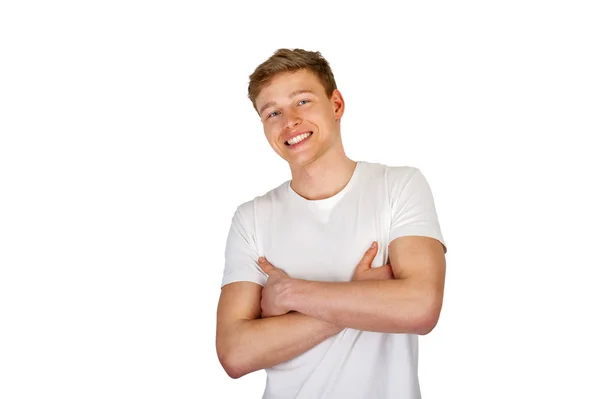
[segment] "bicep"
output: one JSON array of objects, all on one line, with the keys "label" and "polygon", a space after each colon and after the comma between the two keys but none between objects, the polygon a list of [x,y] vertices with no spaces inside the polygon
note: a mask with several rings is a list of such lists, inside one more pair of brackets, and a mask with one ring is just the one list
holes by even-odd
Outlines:
[{"label": "bicep", "polygon": [[393,240],[389,246],[390,260],[395,278],[401,279],[405,291],[404,296],[417,307],[413,308],[419,311],[415,317],[419,324],[418,329],[418,334],[428,334],[437,324],[441,312],[443,301],[446,264],[444,250],[442,243],[436,239],[426,236],[403,236]]},{"label": "bicep", "polygon": [[262,286],[258,284],[250,282],[234,282],[226,285],[222,287],[217,309],[216,338],[216,348],[220,358],[227,352],[238,335],[240,323],[260,318],[261,316],[261,308],[260,303],[262,290]]},{"label": "bicep", "polygon": [[257,319],[261,317],[261,305],[260,305],[262,289],[261,285],[251,282],[233,282],[222,287],[217,310],[217,338],[228,331],[230,328],[240,321]]},{"label": "bicep", "polygon": [[445,276],[446,264],[444,247],[440,241],[432,237],[420,236],[403,236],[395,239],[389,244],[389,257],[395,278],[405,279],[409,279],[427,289],[430,288],[439,292],[443,291],[444,282]]},{"label": "bicep", "polygon": [[411,278],[415,283],[439,288],[443,288],[443,283],[445,276],[445,257],[446,249],[439,223],[431,189],[424,175],[416,168],[391,168],[388,172],[392,218],[390,232],[390,242],[388,250],[389,258],[395,277],[405,279]]},{"label": "bicep", "polygon": [[261,301],[262,286],[252,282],[236,282],[227,284],[222,287],[217,309],[216,338],[216,348],[219,359],[224,366],[230,362],[231,354],[234,350],[236,341],[240,339],[241,326],[248,321],[260,318],[261,314],[260,299]]}]

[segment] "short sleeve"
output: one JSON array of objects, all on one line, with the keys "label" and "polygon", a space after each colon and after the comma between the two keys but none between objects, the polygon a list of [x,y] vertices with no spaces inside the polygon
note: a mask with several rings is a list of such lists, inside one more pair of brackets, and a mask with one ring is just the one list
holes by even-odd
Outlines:
[{"label": "short sleeve", "polygon": [[390,242],[396,238],[403,236],[425,236],[434,238],[441,242],[446,254],[447,248],[441,230],[431,189],[425,177],[418,168],[410,167],[389,167],[387,179],[391,209],[391,215]]},{"label": "short sleeve", "polygon": [[254,207],[252,202],[248,202],[238,207],[233,215],[229,231],[226,242],[225,255],[225,263],[221,286],[234,282],[245,281],[253,282],[264,286],[267,277],[258,265],[258,253],[255,235],[254,222]]}]

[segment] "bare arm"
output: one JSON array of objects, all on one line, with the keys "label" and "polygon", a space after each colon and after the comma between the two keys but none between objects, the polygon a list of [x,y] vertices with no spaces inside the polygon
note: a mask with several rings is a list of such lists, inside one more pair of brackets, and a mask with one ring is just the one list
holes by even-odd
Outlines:
[{"label": "bare arm", "polygon": [[[340,332],[344,328],[330,322],[295,312],[284,312],[261,315],[261,299],[263,287],[258,284],[249,282],[238,282],[225,285],[222,289],[217,312],[217,351],[220,362],[230,377],[237,378],[254,371],[274,366],[289,360],[305,352],[330,337]],[[393,279],[391,266],[387,265],[377,268],[371,269],[372,262],[377,252],[375,247],[365,253],[354,273],[353,280]]]},{"label": "bare arm", "polygon": [[284,362],[304,352],[341,331],[342,327],[298,313],[290,313],[275,317],[261,319],[260,301],[262,288],[259,284],[248,282],[237,282],[223,286],[219,302],[217,314],[217,333],[216,344],[218,356],[221,363],[228,375],[233,378],[237,378],[254,371],[270,367]]},{"label": "bare arm", "polygon": [[275,302],[280,307],[279,311],[292,310],[338,325],[361,330],[382,332],[426,334],[434,328],[438,320],[442,304],[445,275],[445,257],[442,244],[433,238],[416,236],[408,236],[395,239],[390,245],[390,259],[395,279],[389,280],[338,282],[317,282],[290,278],[273,271],[272,265],[267,266],[261,265],[269,277],[263,293],[263,307],[268,307]]}]

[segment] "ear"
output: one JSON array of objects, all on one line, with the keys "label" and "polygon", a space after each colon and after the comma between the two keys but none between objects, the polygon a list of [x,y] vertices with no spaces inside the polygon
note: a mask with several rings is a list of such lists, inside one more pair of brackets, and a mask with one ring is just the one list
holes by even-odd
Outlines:
[{"label": "ear", "polygon": [[332,93],[331,99],[331,103],[333,108],[334,114],[337,121],[341,120],[342,117],[344,112],[345,107],[345,103],[341,93],[338,89],[335,89]]}]

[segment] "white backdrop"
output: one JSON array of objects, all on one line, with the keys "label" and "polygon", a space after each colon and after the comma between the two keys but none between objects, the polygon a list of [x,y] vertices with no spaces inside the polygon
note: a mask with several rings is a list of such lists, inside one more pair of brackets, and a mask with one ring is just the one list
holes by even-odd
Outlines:
[{"label": "white backdrop", "polygon": [[593,141],[600,132],[600,15],[594,1],[411,2],[270,2],[122,1],[94,2],[4,1],[0,8],[0,398],[260,398],[266,377],[262,371],[232,381],[219,365],[214,347],[215,319],[226,236],[235,207],[289,179],[287,165],[270,149],[246,93],[249,73],[279,47],[319,50],[330,62],[347,105],[341,131],[348,155],[354,159],[420,167],[431,185],[448,249],[448,271],[444,307],[437,329],[420,339],[420,374],[423,398],[598,398],[598,315],[599,147]]}]

